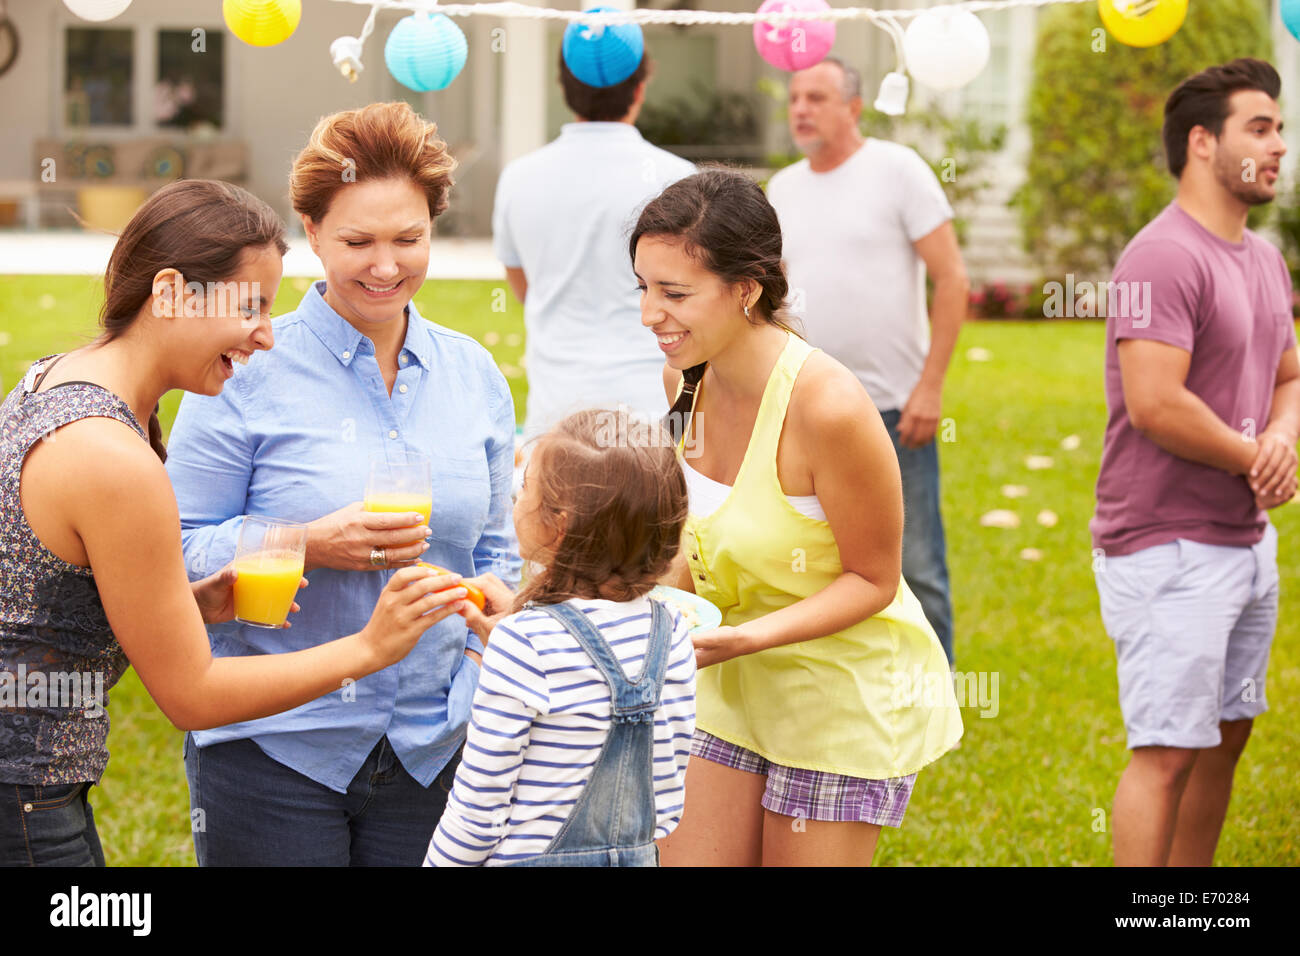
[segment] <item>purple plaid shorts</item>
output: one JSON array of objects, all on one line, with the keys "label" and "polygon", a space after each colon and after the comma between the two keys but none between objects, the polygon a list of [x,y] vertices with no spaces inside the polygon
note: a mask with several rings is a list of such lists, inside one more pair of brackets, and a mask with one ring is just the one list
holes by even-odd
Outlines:
[{"label": "purple plaid shorts", "polygon": [[696,729],[691,747],[691,754],[734,769],[766,775],[767,783],[761,803],[764,808],[782,815],[829,822],[862,822],[893,827],[900,827],[915,783],[916,773],[897,778],[867,779],[789,767],[773,763],[753,752]]}]

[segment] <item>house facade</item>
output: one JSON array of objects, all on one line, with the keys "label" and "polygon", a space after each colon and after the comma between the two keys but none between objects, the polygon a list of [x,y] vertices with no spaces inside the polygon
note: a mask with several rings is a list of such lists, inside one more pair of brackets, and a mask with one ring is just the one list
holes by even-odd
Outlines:
[{"label": "house facade", "polygon": [[[79,20],[59,0],[8,0],[7,11],[20,39],[20,56],[0,78],[0,215],[8,200],[10,224],[47,227],[76,226],[74,212],[107,187],[146,192],[178,174],[231,179],[268,201],[296,229],[286,190],[289,165],[321,115],[371,102],[402,99],[435,121],[460,163],[451,209],[437,224],[440,235],[487,236],[497,175],[506,162],[547,142],[569,118],[554,75],[563,23],[482,17],[457,18],[469,42],[469,59],[462,74],[444,91],[418,94],[400,85],[383,66],[383,43],[402,12],[381,11],[365,46],[362,75],[350,84],[332,64],[328,49],[335,37],[359,35],[369,9],[365,5],[307,0],[295,35],[275,48],[250,48],[226,32],[216,0],[135,0],[123,15],[102,24]],[[786,75],[764,63],[754,51],[750,29],[736,26],[651,26],[644,32],[655,66],[647,102],[648,137],[696,161],[723,157],[762,169],[768,156],[790,151],[781,97]],[[991,62],[973,84],[937,99],[942,107],[1008,126],[1007,145],[986,165],[990,185],[960,213],[968,221],[965,256],[975,280],[1033,281],[1040,273],[1020,252],[1018,223],[1005,202],[1021,180],[1030,137],[1022,119],[1031,73],[1037,10],[1023,7],[980,14],[991,35]],[[839,25],[833,54],[861,69],[868,110],[881,77],[895,65],[893,43],[885,32],[863,20]],[[1300,45],[1283,29],[1273,1],[1278,68],[1283,75],[1286,125],[1300,128],[1285,92],[1300,85]],[[753,0],[647,0],[640,5],[751,12]],[[876,0],[875,7],[933,7],[929,0]],[[550,7],[580,9],[579,0],[551,0]]]}]

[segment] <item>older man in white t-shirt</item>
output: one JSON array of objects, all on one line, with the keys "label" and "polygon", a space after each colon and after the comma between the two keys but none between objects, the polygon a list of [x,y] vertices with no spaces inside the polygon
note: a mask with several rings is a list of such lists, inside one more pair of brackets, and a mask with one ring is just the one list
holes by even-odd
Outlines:
[{"label": "older man in white t-shirt", "polygon": [[494,251],[506,267],[509,284],[524,305],[526,338],[525,361],[529,384],[524,438],[536,437],[573,410],[623,405],[648,418],[657,419],[667,412],[662,383],[663,355],[654,336],[642,326],[638,293],[626,242],[641,208],[671,183],[696,172],[693,164],[646,142],[633,124],[644,101],[648,53],[634,73],[622,82],[604,89],[586,85],[573,76],[561,58],[560,70],[565,99],[578,121],[564,125],[557,140],[507,165],[498,182],[493,218]]},{"label": "older man in white t-shirt", "polygon": [[[936,435],[940,417],[943,380],[967,305],[969,286],[952,224],[953,212],[933,171],[913,149],[887,141],[863,138],[858,127],[862,104],[858,74],[830,57],[790,79],[789,115],[793,140],[807,158],[774,174],[767,191],[781,222],[793,312],[801,317],[808,340],[854,370],[880,412],[898,451],[904,494],[903,575],[920,601],[949,658],[953,662],[951,602],[941,513]],[[927,323],[925,278],[927,268],[935,284],[933,308]]]}]

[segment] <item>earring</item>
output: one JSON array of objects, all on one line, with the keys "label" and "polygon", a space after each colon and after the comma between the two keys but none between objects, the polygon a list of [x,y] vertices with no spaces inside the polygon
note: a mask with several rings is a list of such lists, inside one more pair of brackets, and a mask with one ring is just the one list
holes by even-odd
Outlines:
[{"label": "earring", "polygon": [[743,307],[744,314],[748,319],[750,316],[750,308],[746,303]]}]

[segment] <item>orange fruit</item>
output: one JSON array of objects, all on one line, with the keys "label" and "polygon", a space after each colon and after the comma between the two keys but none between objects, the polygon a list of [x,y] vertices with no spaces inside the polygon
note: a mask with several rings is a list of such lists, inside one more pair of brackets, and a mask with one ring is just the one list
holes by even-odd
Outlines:
[{"label": "orange fruit", "polygon": [[[477,607],[480,611],[484,610],[486,601],[484,593],[477,587],[463,580],[458,586],[464,588],[467,592],[467,599]],[[458,573],[445,568],[424,562],[418,562],[418,566],[429,569],[439,574],[451,574]]]}]

